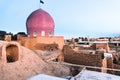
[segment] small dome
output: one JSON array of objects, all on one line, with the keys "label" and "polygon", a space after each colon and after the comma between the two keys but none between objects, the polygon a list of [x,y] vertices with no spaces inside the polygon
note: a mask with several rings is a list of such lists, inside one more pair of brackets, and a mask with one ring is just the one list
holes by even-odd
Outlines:
[{"label": "small dome", "polygon": [[27,30],[27,34],[31,36],[45,36],[54,35],[54,21],[50,15],[45,11],[41,9],[39,9],[31,13],[27,19],[26,24]]}]

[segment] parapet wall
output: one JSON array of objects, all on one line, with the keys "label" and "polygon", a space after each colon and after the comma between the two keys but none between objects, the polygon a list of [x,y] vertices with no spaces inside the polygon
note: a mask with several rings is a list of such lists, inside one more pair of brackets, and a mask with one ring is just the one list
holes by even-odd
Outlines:
[{"label": "parapet wall", "polygon": [[44,50],[53,51],[58,50],[58,44],[52,43],[54,44],[49,44],[39,43],[37,44],[33,47],[37,50]]},{"label": "parapet wall", "polygon": [[[21,43],[26,47],[30,49],[35,50],[35,47],[33,47],[37,44],[41,44],[39,43],[46,44],[55,44],[53,43],[58,44],[58,48],[61,49],[63,48],[64,42],[64,37],[60,36],[48,36],[50,37],[46,36],[40,36],[38,37],[26,37],[28,38],[24,37],[20,39],[22,40],[18,41]],[[23,42],[22,41],[24,41],[24,45]]]}]

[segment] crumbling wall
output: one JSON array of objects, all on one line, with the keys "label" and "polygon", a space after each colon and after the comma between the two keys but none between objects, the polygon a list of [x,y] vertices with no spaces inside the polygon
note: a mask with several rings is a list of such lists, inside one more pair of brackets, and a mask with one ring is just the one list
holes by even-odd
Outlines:
[{"label": "crumbling wall", "polygon": [[96,50],[96,45],[94,44],[90,44],[89,47],[79,46],[79,50]]},{"label": "crumbling wall", "polygon": [[116,52],[112,53],[113,57],[113,63],[118,64],[120,65],[120,53],[114,53]]},{"label": "crumbling wall", "polygon": [[[103,68],[107,68],[107,69],[102,69],[103,72],[111,74],[120,75],[120,71],[116,71],[116,70],[114,70],[114,69],[120,69],[120,65],[116,64],[113,63],[113,58],[112,57],[111,58],[109,57],[104,58],[104,60],[103,60],[103,66],[102,66]],[[112,70],[113,69],[113,70]]]},{"label": "crumbling wall", "polygon": [[33,50],[35,53],[36,54],[43,60],[49,62],[50,61],[54,61],[58,62],[59,60],[59,62],[64,61],[64,57],[61,51],[61,50],[52,51],[48,51],[44,50],[46,51],[40,50]]},{"label": "crumbling wall", "polygon": [[100,54],[89,54],[79,53],[72,50],[71,47],[70,47],[66,45],[63,47],[64,61],[67,62],[75,64],[83,65],[92,66],[96,66],[101,67],[102,65],[102,55]]},{"label": "crumbling wall", "polygon": [[[69,63],[82,65],[91,66],[100,67],[103,69],[99,70],[97,69],[95,70],[100,71],[107,73],[113,74],[120,75],[120,71],[109,70],[103,68],[117,69],[120,69],[120,65],[119,64],[120,62],[119,61],[120,59],[118,54],[114,54],[112,59],[111,57],[109,58],[110,57],[105,58],[103,54],[104,52],[104,50],[100,49],[96,50],[96,54],[81,53],[80,51],[80,53],[73,50],[72,49],[70,46],[65,45],[63,49],[64,59],[64,61]],[[86,69],[94,70],[96,69],[93,69],[88,68]],[[116,63],[118,64],[115,64]]]},{"label": "crumbling wall", "polygon": [[80,45],[79,50],[93,50],[93,48],[91,47],[85,47],[81,46]]},{"label": "crumbling wall", "polygon": [[[113,69],[113,59],[111,58],[106,58],[107,60],[107,68],[109,68]],[[111,70],[107,70],[107,73],[113,74],[113,71]]]},{"label": "crumbling wall", "polygon": [[[113,64],[114,69],[119,69],[120,70],[120,65],[116,64]],[[113,72],[115,75],[119,75],[120,77],[120,71],[113,71]]]},{"label": "crumbling wall", "polygon": [[[114,69],[120,69],[120,65],[117,64],[114,64],[112,58],[106,58],[107,61],[106,61],[107,65],[106,68],[108,68],[107,73],[109,73],[109,74],[119,75],[120,76],[120,71],[116,71],[116,70],[114,70]],[[110,71],[109,69],[111,69]],[[112,70],[113,69],[113,70]]]},{"label": "crumbling wall", "polygon": [[[120,54],[115,52],[113,54],[112,52],[113,59],[109,59],[107,62],[108,64],[108,68],[119,69],[120,69]],[[118,71],[110,70],[112,71],[108,71],[108,73],[115,74],[115,75],[119,75],[120,77],[120,71]]]},{"label": "crumbling wall", "polygon": [[107,52],[111,51],[109,49],[109,44],[107,43],[96,43],[96,49],[102,48],[106,50],[106,52]]},{"label": "crumbling wall", "polygon": [[101,72],[106,73],[107,73],[107,70],[104,68],[107,68],[107,59],[105,57],[102,62],[102,67]]}]

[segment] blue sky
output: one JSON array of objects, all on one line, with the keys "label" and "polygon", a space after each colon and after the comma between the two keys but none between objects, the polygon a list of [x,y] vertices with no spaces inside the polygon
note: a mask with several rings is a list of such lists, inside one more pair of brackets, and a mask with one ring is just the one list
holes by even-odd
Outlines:
[{"label": "blue sky", "polygon": [[[53,18],[55,22],[55,35],[61,35],[66,37],[71,37],[88,36],[92,37],[105,36],[111,36],[114,34],[119,34],[120,32],[120,0],[43,0],[45,4],[41,5],[42,9],[43,9],[49,13]],[[39,8],[39,0],[0,0],[0,30],[4,30],[8,32],[13,32],[14,34],[18,32],[26,32],[26,20],[30,13],[34,11]]]}]

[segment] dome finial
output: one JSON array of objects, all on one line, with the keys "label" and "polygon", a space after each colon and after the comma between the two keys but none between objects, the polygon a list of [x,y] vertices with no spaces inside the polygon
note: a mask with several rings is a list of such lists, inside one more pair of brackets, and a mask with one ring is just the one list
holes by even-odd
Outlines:
[{"label": "dome finial", "polygon": [[43,4],[45,3],[41,0],[40,1],[40,6],[39,6],[41,9],[41,4]]}]

